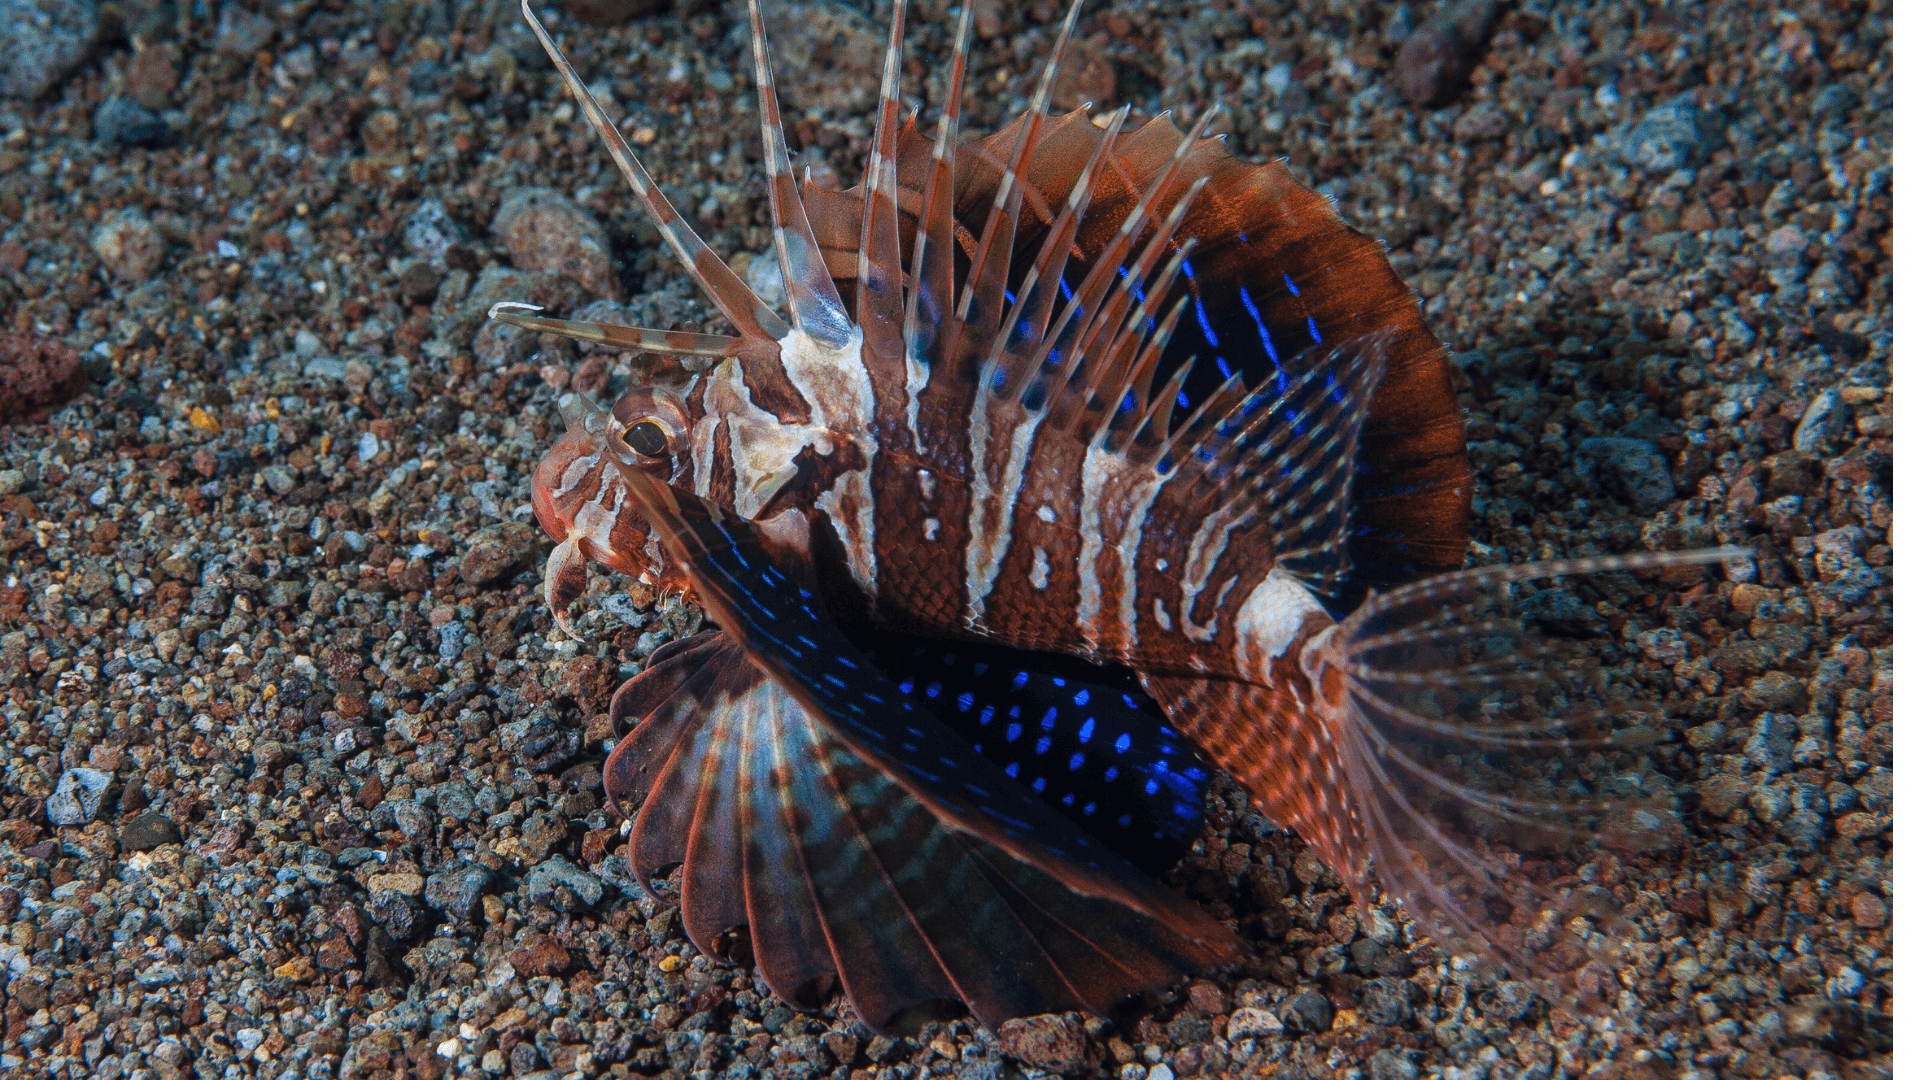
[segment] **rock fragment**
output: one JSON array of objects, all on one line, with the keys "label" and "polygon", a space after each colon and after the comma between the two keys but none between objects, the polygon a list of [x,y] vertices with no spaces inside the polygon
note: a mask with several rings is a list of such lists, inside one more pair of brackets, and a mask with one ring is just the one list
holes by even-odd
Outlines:
[{"label": "rock fragment", "polygon": [[95,139],[102,143],[123,147],[153,147],[164,145],[172,136],[171,128],[153,112],[128,97],[115,96],[107,99],[95,111],[93,122]]},{"label": "rock fragment", "polygon": [[1723,127],[1717,114],[1701,109],[1690,96],[1682,96],[1657,105],[1627,133],[1621,144],[1621,154],[1628,164],[1652,174],[1659,175],[1698,164],[1724,143]]},{"label": "rock fragment", "polygon": [[165,239],[143,211],[137,208],[126,208],[107,213],[93,231],[90,242],[95,253],[113,274],[123,282],[138,283],[151,279],[159,267],[165,252]]},{"label": "rock fragment", "polygon": [[1441,107],[1454,101],[1465,89],[1473,68],[1480,58],[1504,4],[1499,0],[1456,0],[1441,6],[1408,36],[1395,58],[1395,78],[1407,100],[1420,107]]},{"label": "rock fragment", "polygon": [[502,522],[482,529],[475,533],[467,551],[460,560],[459,569],[462,580],[471,585],[487,585],[501,580],[525,564],[539,535],[532,526],[519,522]]},{"label": "rock fragment", "polygon": [[101,29],[98,6],[90,0],[0,0],[0,26],[6,27],[7,47],[0,50],[0,96],[31,100],[47,92],[84,58]]},{"label": "rock fragment", "polygon": [[999,1035],[1010,1055],[1030,1065],[1056,1073],[1068,1074],[1086,1071],[1093,1063],[1091,1048],[1083,1025],[1070,1015],[1051,1014],[1008,1020],[1000,1026]]},{"label": "rock fragment", "polygon": [[182,838],[178,826],[169,818],[162,813],[151,812],[136,815],[121,830],[119,840],[123,850],[141,852],[150,851],[167,844],[179,843]]},{"label": "rock fragment", "polygon": [[49,823],[60,826],[83,825],[93,820],[98,813],[103,794],[111,781],[111,774],[91,768],[73,768],[62,774],[52,795],[47,798],[46,813]]},{"label": "rock fragment", "polygon": [[1580,443],[1575,454],[1575,472],[1601,489],[1644,513],[1661,509],[1675,498],[1676,492],[1669,466],[1657,447],[1645,440],[1625,438],[1591,438]]},{"label": "rock fragment", "polygon": [[516,187],[507,191],[492,224],[492,231],[509,251],[514,267],[524,271],[548,270],[571,278],[595,296],[619,300],[619,288],[613,273],[609,243],[603,225],[585,208],[550,187]]},{"label": "rock fragment", "polygon": [[527,878],[526,889],[530,901],[555,910],[584,911],[598,904],[604,893],[604,884],[597,878],[577,868],[560,856],[553,856],[533,870]]},{"label": "rock fragment", "polygon": [[72,398],[85,388],[87,378],[78,354],[62,342],[30,333],[0,333],[0,421],[9,421],[41,415]]}]

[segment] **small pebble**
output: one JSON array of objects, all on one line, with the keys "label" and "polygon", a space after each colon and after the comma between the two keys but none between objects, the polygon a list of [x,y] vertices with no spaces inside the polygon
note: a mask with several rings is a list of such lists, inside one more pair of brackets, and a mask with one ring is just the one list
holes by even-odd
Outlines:
[{"label": "small pebble", "polygon": [[574,280],[590,294],[609,299],[620,299],[612,268],[610,250],[604,227],[588,210],[549,187],[519,187],[505,192],[491,229],[511,254],[514,267],[523,271],[553,271]]},{"label": "small pebble", "polygon": [[162,814],[149,812],[138,815],[128,822],[120,831],[120,844],[124,850],[142,852],[151,851],[164,845],[179,843],[182,838],[179,828],[171,819]]},{"label": "small pebble", "polygon": [[0,96],[30,101],[47,92],[87,55],[101,29],[98,5],[90,0],[0,0],[0,26],[7,27],[7,47],[0,51]]},{"label": "small pebble", "polygon": [[61,826],[82,825],[92,821],[97,814],[105,791],[112,780],[111,774],[95,769],[82,767],[68,770],[62,773],[53,793],[46,800],[46,813],[49,823]]},{"label": "small pebble", "polygon": [[109,212],[92,232],[91,247],[111,272],[122,281],[132,283],[144,282],[157,272],[165,253],[165,240],[144,212],[135,207]]}]

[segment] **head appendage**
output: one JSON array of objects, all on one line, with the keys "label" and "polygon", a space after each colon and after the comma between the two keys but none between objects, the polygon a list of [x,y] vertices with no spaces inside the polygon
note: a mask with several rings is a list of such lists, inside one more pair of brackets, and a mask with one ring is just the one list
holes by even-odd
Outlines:
[{"label": "head appendage", "polygon": [[529,0],[522,0],[522,14],[634,192],[638,195],[671,250],[720,311],[741,334],[774,342],[785,336],[788,326],[716,255],[674,209],[534,13]]},{"label": "head appendage", "polygon": [[[1563,636],[1531,614],[1519,585],[1539,579],[1730,562],[1747,556],[1737,548],[1693,552],[1633,554],[1483,569],[1442,575],[1374,597],[1307,648],[1302,661],[1316,684],[1317,708],[1335,735],[1346,780],[1383,894],[1398,899],[1467,949],[1496,959],[1546,993],[1565,997],[1549,980],[1543,953],[1556,944],[1539,928],[1581,913],[1605,923],[1592,909],[1593,899],[1566,885],[1569,874],[1602,850],[1654,850],[1672,843],[1680,831],[1654,764],[1641,751],[1661,710],[1652,690],[1636,696],[1630,674],[1608,666],[1611,639]],[[1578,962],[1600,955],[1598,937]]]},{"label": "head appendage", "polygon": [[664,331],[613,324],[542,317],[530,314],[544,309],[536,305],[513,302],[500,302],[492,306],[486,314],[493,320],[531,331],[553,334],[622,350],[713,358],[742,355],[752,350],[754,339],[676,331]]},{"label": "head appendage", "polygon": [[755,70],[761,109],[761,131],[777,254],[795,323],[801,332],[830,348],[840,348],[850,340],[853,328],[814,236],[795,181],[780,119],[768,46],[758,0],[748,0]]}]

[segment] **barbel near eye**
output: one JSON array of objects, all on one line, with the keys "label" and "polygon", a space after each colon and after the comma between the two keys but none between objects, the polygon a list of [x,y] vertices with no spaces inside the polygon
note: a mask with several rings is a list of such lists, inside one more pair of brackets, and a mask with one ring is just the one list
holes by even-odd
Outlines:
[{"label": "barbel near eye", "polygon": [[617,459],[629,466],[637,467],[667,478],[682,464],[689,447],[689,426],[684,404],[677,396],[654,387],[629,391],[615,403],[607,422],[606,437],[609,449]]}]

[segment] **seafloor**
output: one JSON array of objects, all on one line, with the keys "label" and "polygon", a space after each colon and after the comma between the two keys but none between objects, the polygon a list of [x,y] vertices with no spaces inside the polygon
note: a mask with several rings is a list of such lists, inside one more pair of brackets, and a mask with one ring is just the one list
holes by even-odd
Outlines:
[{"label": "seafloor", "polygon": [[[1091,4],[1063,94],[1193,118],[1218,99],[1238,153],[1289,164],[1383,243],[1455,353],[1476,479],[1473,562],[1737,543],[1759,552],[1751,572],[1616,585],[1565,615],[1638,650],[1641,675],[1671,680],[1669,730],[1652,753],[1687,800],[1689,837],[1655,859],[1601,858],[1581,868],[1633,926],[1627,963],[1581,988],[1614,1014],[1582,1013],[1438,956],[1406,923],[1362,918],[1297,840],[1220,799],[1204,846],[1173,879],[1255,943],[1250,961],[1114,1022],[1057,1016],[995,1034],[958,1021],[898,1039],[867,1032],[843,1010],[799,1016],[757,990],[753,974],[707,962],[625,873],[620,818],[597,791],[609,691],[648,649],[699,618],[609,580],[587,602],[584,647],[557,635],[536,594],[543,540],[529,524],[528,480],[570,393],[611,394],[645,363],[483,328],[488,302],[521,298],[662,327],[710,321],[507,4],[6,0],[0,78],[0,551],[0,762],[0,957],[6,1009],[0,1071],[12,1077],[799,1076],[1224,1075],[1469,1080],[1863,1077],[1891,1075],[1891,32],[1888,0],[1421,4],[1273,0]],[[741,267],[768,244],[740,3],[581,0],[548,13],[595,88],[688,216]],[[857,176],[881,57],[874,12],[820,3],[770,11],[797,148],[819,178]],[[981,0],[970,123],[998,126],[1033,83],[1062,8]],[[905,87],[917,101],[939,91],[953,13],[915,2]],[[1395,72],[1403,48],[1430,64]]]}]

